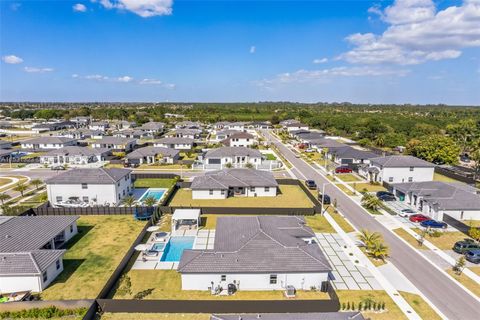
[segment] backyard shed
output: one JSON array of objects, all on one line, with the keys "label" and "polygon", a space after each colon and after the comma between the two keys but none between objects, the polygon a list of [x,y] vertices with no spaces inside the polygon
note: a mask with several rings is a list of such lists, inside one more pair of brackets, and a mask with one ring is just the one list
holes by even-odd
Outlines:
[{"label": "backyard shed", "polygon": [[176,209],[172,217],[172,232],[183,228],[190,229],[194,228],[198,228],[200,221],[200,213],[201,215],[200,209]]}]

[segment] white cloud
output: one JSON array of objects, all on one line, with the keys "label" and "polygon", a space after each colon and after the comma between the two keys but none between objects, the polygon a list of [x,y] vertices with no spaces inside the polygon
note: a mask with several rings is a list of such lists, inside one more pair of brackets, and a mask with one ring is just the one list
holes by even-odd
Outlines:
[{"label": "white cloud", "polygon": [[45,73],[54,71],[54,69],[52,68],[44,67],[38,68],[40,67],[24,67],[24,71],[30,73]]},{"label": "white cloud", "polygon": [[141,85],[158,85],[164,88],[169,89],[175,89],[176,85],[171,83],[164,83],[160,80],[156,79],[146,78],[138,82]]},{"label": "white cloud", "polygon": [[140,80],[136,80],[132,77],[127,75],[118,77],[114,77],[106,76],[98,74],[94,74],[82,76],[77,74],[72,74],[72,78],[77,79],[82,79],[103,82],[108,82],[113,83],[111,82],[124,83],[133,83],[141,85],[157,85],[169,89],[175,89],[175,84],[168,83],[164,83],[160,80],[151,78],[144,78]]},{"label": "white cloud", "polygon": [[291,73],[285,73],[279,74],[273,78],[269,79],[265,79],[254,82],[257,86],[264,87],[269,87],[276,85],[295,83],[304,83],[325,80],[329,80],[336,77],[366,77],[389,76],[406,76],[409,72],[409,70],[393,68],[388,68],[373,66],[344,67],[338,67],[326,69],[314,70],[306,70],[302,69]]},{"label": "white cloud", "polygon": [[107,9],[117,9],[130,11],[140,16],[145,18],[149,17],[158,16],[171,15],[172,13],[173,0],[99,0],[98,2]]},{"label": "white cloud", "polygon": [[463,48],[480,47],[480,0],[464,0],[460,6],[451,6],[438,12],[432,0],[397,0],[382,11],[377,7],[372,7],[369,12],[378,14],[382,20],[388,24],[387,29],[380,35],[369,33],[362,34],[360,33],[349,35],[346,39],[354,48],[338,57],[351,63],[371,64],[390,63],[404,65],[417,64],[429,61],[458,58],[462,53]]},{"label": "white cloud", "polygon": [[322,58],[320,59],[314,59],[313,62],[315,64],[322,64],[328,62],[328,58]]},{"label": "white cloud", "polygon": [[[110,79],[108,77],[97,74],[93,74],[91,75],[87,75],[82,78],[89,80],[93,80],[102,81]],[[77,77],[79,77],[78,74]]]},{"label": "white cloud", "polygon": [[256,47],[255,46],[251,46],[249,50],[250,53],[253,54],[256,52]]},{"label": "white cloud", "polygon": [[139,84],[144,85],[158,85],[162,84],[162,81],[156,79],[152,79],[144,78],[146,79],[142,79],[139,83]]},{"label": "white cloud", "polygon": [[76,4],[72,6],[74,7],[72,7],[74,11],[79,12],[85,12],[87,11],[87,7],[83,4],[79,3]]},{"label": "white cloud", "polygon": [[19,64],[23,62],[23,59],[17,56],[13,55],[5,55],[7,56],[3,56],[2,59],[5,63],[10,64]]},{"label": "white cloud", "polygon": [[133,81],[133,78],[129,76],[123,76],[121,77],[115,78],[114,81],[127,83]]}]

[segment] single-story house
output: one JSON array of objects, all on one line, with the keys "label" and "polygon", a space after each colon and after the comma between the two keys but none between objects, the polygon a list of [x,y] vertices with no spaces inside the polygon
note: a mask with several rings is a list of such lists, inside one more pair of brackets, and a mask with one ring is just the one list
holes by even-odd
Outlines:
[{"label": "single-story house", "polygon": [[137,129],[125,129],[127,130],[123,130],[115,132],[112,135],[115,137],[125,138],[136,139],[140,139],[148,136],[150,134],[149,133],[143,130]]},{"label": "single-story house", "polygon": [[89,129],[92,130],[98,130],[104,132],[108,130],[110,126],[108,122],[104,121],[98,121],[96,122],[91,122],[89,125]]},{"label": "single-story house", "polygon": [[192,149],[194,144],[194,140],[189,138],[188,138],[169,137],[171,138],[162,138],[155,141],[153,143],[154,146],[157,147],[169,148],[181,150],[188,150]]},{"label": "single-story house", "polygon": [[160,134],[163,133],[165,127],[165,123],[161,122],[155,122],[151,121],[144,124],[140,127],[138,128],[148,133],[152,137]]},{"label": "single-story house", "polygon": [[69,129],[74,128],[76,127],[76,123],[69,121],[60,121],[56,122],[53,122],[40,124],[32,126],[32,131],[33,131],[37,133],[49,131],[53,131]]},{"label": "single-story house", "polygon": [[91,118],[86,116],[78,116],[73,118],[72,118],[69,120],[75,123],[76,123],[77,127],[81,127],[88,126],[91,120]]},{"label": "single-story house", "polygon": [[292,285],[296,290],[309,290],[314,287],[321,288],[323,283],[328,282],[329,274],[332,269],[325,255],[316,241],[316,237],[312,229],[306,226],[304,218],[299,216],[233,216],[217,218],[214,248],[205,250],[184,250],[178,267],[182,280],[182,290],[208,290],[216,293],[227,289],[229,285],[234,285],[238,291],[283,290]]},{"label": "single-story house", "polygon": [[61,249],[63,245],[78,233],[77,224],[78,216],[26,216],[4,217],[0,216],[0,262],[0,294],[6,294],[27,291],[38,293],[43,291],[63,270],[63,256],[66,251]]},{"label": "single-story house", "polygon": [[285,130],[287,130],[289,132],[296,130],[309,130],[309,126],[305,124],[299,123],[292,123],[284,126]]},{"label": "single-story house", "polygon": [[68,146],[63,148],[59,149],[52,150],[40,156],[40,163],[50,165],[82,165],[95,162],[104,161],[106,156],[110,154],[110,149],[93,148],[74,146]]},{"label": "single-story house", "polygon": [[130,129],[135,127],[137,126],[136,122],[132,121],[127,121],[124,120],[117,122],[115,125],[116,128],[120,130]]},{"label": "single-story house", "polygon": [[167,137],[177,137],[181,138],[198,139],[201,137],[202,130],[198,129],[176,129],[170,132],[165,135]]},{"label": "single-story house", "polygon": [[337,163],[342,165],[357,164],[369,163],[371,158],[376,158],[379,156],[373,152],[357,149],[350,146],[345,146],[343,147],[337,147],[329,148],[327,154],[332,160]]},{"label": "single-story house", "polygon": [[367,165],[359,168],[359,174],[363,176],[371,181],[393,183],[414,182],[433,181],[434,171],[435,166],[434,164],[412,156],[393,155],[382,157],[370,158],[370,163]]},{"label": "single-story house", "polygon": [[127,163],[136,164],[148,164],[163,163],[172,164],[177,162],[179,158],[179,151],[175,149],[150,146],[139,148],[130,153],[126,157]]},{"label": "single-story house", "polygon": [[175,126],[176,129],[202,129],[202,126],[200,122],[194,122],[190,121],[186,120],[188,121],[184,121],[176,123]]},{"label": "single-story house", "polygon": [[192,182],[191,186],[193,199],[224,199],[235,196],[258,197],[273,197],[277,195],[278,184],[271,172],[253,169],[244,168],[240,169],[226,169],[208,172],[204,175],[195,177]]},{"label": "single-story house", "polygon": [[82,128],[77,131],[81,132],[84,136],[84,138],[98,139],[102,139],[106,134],[104,131],[98,130],[93,130],[86,128]]},{"label": "single-story house", "polygon": [[46,137],[41,137],[25,140],[20,142],[22,150],[23,149],[39,150],[58,149],[63,148],[67,146],[73,146],[77,145],[77,140],[65,137],[61,137],[45,136]]},{"label": "single-story house", "polygon": [[105,136],[101,139],[99,139],[92,142],[90,142],[91,147],[94,148],[100,148],[116,150],[126,152],[133,150],[133,149],[136,144],[136,139],[126,138],[115,137],[109,136]]},{"label": "single-story house", "polygon": [[225,128],[230,130],[245,131],[246,127],[245,129],[247,123],[245,122],[231,122],[227,124],[226,123]]},{"label": "single-story house", "polygon": [[214,131],[217,132],[221,130],[226,130],[226,126],[231,123],[227,121],[219,121],[221,122],[216,122],[213,126]]},{"label": "single-story house", "polygon": [[364,316],[360,312],[321,312],[299,313],[283,313],[239,314],[211,314],[210,320],[279,320],[365,320]]},{"label": "single-story house", "polygon": [[233,147],[250,147],[256,144],[258,142],[257,141],[253,135],[246,132],[239,132],[231,135],[227,138],[226,139],[221,141],[222,144],[226,146]]},{"label": "single-story house", "polygon": [[254,121],[249,123],[248,122],[247,128],[250,129],[256,130],[265,129],[271,129],[272,127],[271,123],[267,122],[260,122]]},{"label": "single-story house", "polygon": [[206,152],[206,153],[203,157],[206,164],[214,164],[225,165],[229,163],[233,165],[238,164],[245,164],[249,163],[253,165],[258,164],[262,162],[263,157],[260,151],[253,149],[245,147],[219,147],[221,148],[212,149]]},{"label": "single-story house", "polygon": [[66,201],[70,206],[72,202],[74,207],[76,203],[80,206],[85,204],[94,205],[119,205],[122,199],[132,191],[133,187],[131,176],[131,170],[127,169],[115,168],[108,169],[104,168],[96,169],[75,169],[66,171],[46,180],[48,199],[53,206],[65,206]]},{"label": "single-story house", "polygon": [[85,139],[86,137],[82,131],[78,130],[74,130],[70,131],[62,131],[58,133],[54,134],[52,134],[52,136],[63,137],[79,140]]},{"label": "single-story house", "polygon": [[413,206],[422,213],[431,217],[437,220],[443,220],[444,213],[458,220],[480,220],[480,190],[462,183],[450,183],[438,181],[426,181],[424,182],[398,183],[394,183],[390,185],[390,189],[399,199]]},{"label": "single-story house", "polygon": [[0,140],[0,149],[10,149],[12,147],[12,143],[8,141],[2,140]]}]

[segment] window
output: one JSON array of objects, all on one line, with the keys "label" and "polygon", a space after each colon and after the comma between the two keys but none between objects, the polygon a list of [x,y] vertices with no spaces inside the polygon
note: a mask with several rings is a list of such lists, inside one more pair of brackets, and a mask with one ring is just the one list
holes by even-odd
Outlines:
[{"label": "window", "polygon": [[60,260],[57,260],[56,263],[56,269],[59,270],[60,268]]},{"label": "window", "polygon": [[393,182],[393,177],[389,177],[388,181],[391,182]]},{"label": "window", "polygon": [[88,189],[88,184],[86,183],[82,183],[81,185],[82,189]]},{"label": "window", "polygon": [[226,281],[226,275],[221,275],[221,281]]},{"label": "window", "polygon": [[277,275],[270,275],[270,284],[277,284]]},{"label": "window", "polygon": [[73,225],[70,225],[70,233],[73,233],[74,229]]},{"label": "window", "polygon": [[56,202],[61,202],[62,200],[62,196],[57,196],[56,198]]},{"label": "window", "polygon": [[250,191],[252,192],[255,192],[255,187],[250,187]]},{"label": "window", "polygon": [[47,282],[48,278],[47,273],[45,270],[42,275],[43,279],[43,282]]},{"label": "window", "polygon": [[87,196],[83,196],[82,199],[84,202],[89,202],[89,197]]},{"label": "window", "polygon": [[411,171],[414,171],[414,167],[410,166],[412,167],[409,167],[410,172]]},{"label": "window", "polygon": [[408,182],[413,182],[413,177],[409,177],[408,180]]},{"label": "window", "polygon": [[222,189],[221,191],[221,195],[225,195],[225,190]]},{"label": "window", "polygon": [[270,191],[270,187],[265,187],[264,190],[265,192],[269,192]]},{"label": "window", "polygon": [[209,195],[213,195],[213,189],[210,189],[209,191]]}]

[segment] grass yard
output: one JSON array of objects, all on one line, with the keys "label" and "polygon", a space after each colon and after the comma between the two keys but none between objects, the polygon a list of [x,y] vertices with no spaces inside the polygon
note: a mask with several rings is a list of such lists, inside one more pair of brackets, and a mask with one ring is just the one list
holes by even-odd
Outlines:
[{"label": "grass yard", "polygon": [[350,196],[354,196],[355,194],[349,189],[344,185],[340,183],[335,183],[335,185],[345,193]]},{"label": "grass yard", "polygon": [[428,248],[424,246],[420,246],[419,242],[411,235],[405,230],[401,228],[398,228],[393,230],[393,232],[399,236],[415,248],[418,249],[427,249],[428,251]]},{"label": "grass yard", "polygon": [[[448,231],[444,232],[440,231],[441,232],[441,236],[437,237],[432,237],[434,236],[428,235],[424,238],[429,241],[440,249],[443,250],[450,250],[457,241],[463,240],[466,238],[470,238],[463,233],[459,231],[450,232]],[[418,228],[417,228],[412,229],[418,234],[422,231]]]},{"label": "grass yard", "polygon": [[[367,189],[368,192],[375,192],[382,191],[386,191],[386,187],[385,189],[382,185],[376,185],[368,183],[359,183],[355,185],[355,189],[356,190],[360,192],[364,189]],[[354,186],[353,184],[352,184],[351,185],[353,188]]]},{"label": "grass yard", "polygon": [[64,257],[64,270],[48,288],[41,293],[42,300],[83,299],[94,299],[119,263],[130,246],[146,223],[137,221],[130,216],[103,216],[82,216],[77,222],[80,233],[67,243],[67,251]]},{"label": "grass yard", "polygon": [[210,320],[210,314],[189,314],[167,313],[105,313],[99,318],[102,320],[135,320],[139,319],[162,320]]},{"label": "grass yard", "polygon": [[341,229],[347,233],[352,232],[356,231],[355,230],[349,222],[338,213],[335,213],[333,207],[329,206],[327,209],[327,210],[331,216],[341,228]]},{"label": "grass yard", "polygon": [[274,154],[270,153],[265,153],[267,154],[264,154],[266,158],[266,160],[277,160],[276,156]]},{"label": "grass yard", "polygon": [[399,292],[400,294],[417,313],[422,319],[436,320],[440,320],[442,319],[430,306],[423,298],[416,294],[400,291]]},{"label": "grass yard", "polygon": [[[11,175],[13,176],[8,176],[8,178],[15,178],[19,179],[17,183],[14,184],[7,187],[1,187],[0,185],[0,192],[1,192],[12,189],[13,188],[17,185],[21,183],[26,183],[28,180],[28,178],[24,176],[19,176]],[[10,183],[12,181],[8,179],[6,179],[10,181],[7,183]],[[5,179],[5,177],[2,177],[2,179]]]},{"label": "grass yard", "polygon": [[170,188],[176,183],[176,179],[167,179],[147,178],[140,178],[136,180],[135,179],[134,186],[137,188],[165,188],[169,189]]},{"label": "grass yard", "polygon": [[449,274],[456,280],[471,291],[478,297],[480,297],[480,285],[474,281],[464,274],[458,275],[450,268],[445,271]]},{"label": "grass yard", "polygon": [[451,182],[461,182],[457,180],[443,175],[435,172],[434,175],[433,179],[434,181]]},{"label": "grass yard", "polygon": [[308,226],[316,233],[336,233],[335,229],[332,227],[325,217],[319,214],[315,214],[317,215],[309,216],[305,216],[306,224]]},{"label": "grass yard", "polygon": [[[238,291],[235,295],[229,296],[214,296],[208,291],[201,291],[181,290],[181,274],[174,270],[130,270],[125,274],[130,278],[131,284],[131,293],[120,292],[121,294],[117,291],[112,298],[117,299],[131,299],[137,293],[149,289],[153,289],[150,295],[146,296],[145,299],[189,300],[279,300],[286,299],[283,295],[283,290],[273,291]],[[297,293],[297,299],[329,299],[328,294],[315,291],[299,291]]]},{"label": "grass yard", "polygon": [[226,199],[192,199],[192,191],[189,189],[179,189],[174,196],[169,205],[173,207],[178,206],[190,207],[188,206],[196,207],[200,206],[207,207],[254,207],[305,208],[313,207],[313,204],[307,196],[299,186],[291,185],[279,185],[280,192],[281,193],[274,197],[230,197]]},{"label": "grass yard", "polygon": [[467,269],[469,269],[475,273],[480,276],[480,267],[470,267]]},{"label": "grass yard", "polygon": [[406,317],[391,298],[388,295],[385,291],[379,290],[371,290],[367,291],[359,290],[337,290],[336,292],[338,296],[340,301],[341,307],[349,302],[357,307],[360,302],[363,304],[369,302],[385,303],[386,312],[362,311],[362,314],[367,318],[374,320],[400,320],[407,319]]},{"label": "grass yard", "polygon": [[12,182],[12,180],[7,178],[0,177],[0,188]]},{"label": "grass yard", "polygon": [[336,177],[340,179],[345,182],[355,182],[362,181],[362,179],[351,173],[346,173],[344,174],[336,174]]}]

